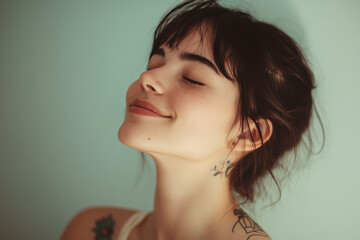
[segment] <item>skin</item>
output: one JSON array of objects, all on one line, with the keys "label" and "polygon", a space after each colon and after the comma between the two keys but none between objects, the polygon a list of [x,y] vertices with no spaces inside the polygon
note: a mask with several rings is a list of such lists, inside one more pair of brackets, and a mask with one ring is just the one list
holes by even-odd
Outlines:
[{"label": "skin", "polygon": [[[228,187],[228,173],[235,162],[245,154],[260,146],[260,140],[252,122],[251,127],[255,140],[254,146],[248,132],[239,132],[239,124],[235,129],[230,129],[235,115],[236,102],[239,97],[237,87],[223,76],[218,74],[206,65],[192,61],[184,61],[179,58],[181,52],[188,52],[203,56],[214,63],[211,53],[211,47],[208,41],[201,42],[199,32],[191,32],[178,46],[171,49],[165,44],[161,46],[165,52],[165,57],[155,54],[149,61],[148,70],[143,72],[140,76],[128,89],[126,96],[127,107],[125,119],[118,132],[118,139],[125,145],[149,154],[155,161],[157,171],[154,210],[145,221],[134,230],[132,239],[172,239],[176,240],[189,239],[250,239],[250,236],[239,223],[239,215],[234,214],[233,209],[239,209]],[[146,99],[172,118],[162,118],[135,114],[128,111],[129,105],[136,98]],[[261,119],[260,124],[264,131],[263,136],[265,142],[271,136],[272,128],[271,121]],[[205,85],[192,84],[182,77],[186,77]],[[233,142],[237,142],[235,148]],[[262,237],[257,239],[269,239]]]}]

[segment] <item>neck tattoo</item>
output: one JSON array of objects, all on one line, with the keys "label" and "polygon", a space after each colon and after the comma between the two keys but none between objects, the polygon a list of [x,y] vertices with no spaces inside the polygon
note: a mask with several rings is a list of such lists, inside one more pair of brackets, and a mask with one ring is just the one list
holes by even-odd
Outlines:
[{"label": "neck tattoo", "polygon": [[226,178],[229,174],[229,170],[236,164],[230,162],[230,160],[225,161],[227,162],[223,162],[219,165],[215,165],[211,170],[213,172],[213,176],[216,176],[220,174],[224,174]]}]

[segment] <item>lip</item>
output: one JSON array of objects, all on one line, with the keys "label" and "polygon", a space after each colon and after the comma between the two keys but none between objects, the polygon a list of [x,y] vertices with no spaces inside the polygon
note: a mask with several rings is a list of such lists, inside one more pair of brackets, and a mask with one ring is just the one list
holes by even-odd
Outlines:
[{"label": "lip", "polygon": [[[145,109],[154,113],[162,117],[169,118],[171,118],[171,116],[168,116],[164,113],[158,108],[149,102],[145,100],[138,98],[137,97],[130,105],[130,107],[133,106],[139,107]],[[149,114],[144,114],[147,115]]]}]

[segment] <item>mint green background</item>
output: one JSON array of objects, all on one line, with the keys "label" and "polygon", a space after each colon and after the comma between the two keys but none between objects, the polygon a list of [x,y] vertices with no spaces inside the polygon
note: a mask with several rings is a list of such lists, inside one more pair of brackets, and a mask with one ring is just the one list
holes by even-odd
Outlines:
[{"label": "mint green background", "polygon": [[[126,89],[145,68],[154,30],[163,13],[180,1],[156,0],[127,1],[103,0],[80,1],[76,0],[57,1],[1,0],[0,5],[0,209],[0,239],[58,239],[67,223],[76,212],[88,206],[101,205],[119,206],[138,209],[152,209],[155,180],[155,168],[152,160],[148,159],[149,167],[142,175],[140,156],[138,152],[123,145],[117,140],[117,131],[124,118]],[[277,24],[298,41],[309,58],[317,79],[316,102],[326,129],[326,146],[322,153],[314,156],[302,171],[296,170],[284,186],[282,200],[275,207],[262,209],[255,205],[255,218],[275,240],[360,239],[359,217],[360,213],[360,166],[358,129],[359,123],[360,27],[360,1],[354,0],[258,0],[234,1],[232,6],[243,6],[259,18]],[[314,126],[319,140],[321,136],[318,124]],[[135,188],[137,176],[142,176]]]}]

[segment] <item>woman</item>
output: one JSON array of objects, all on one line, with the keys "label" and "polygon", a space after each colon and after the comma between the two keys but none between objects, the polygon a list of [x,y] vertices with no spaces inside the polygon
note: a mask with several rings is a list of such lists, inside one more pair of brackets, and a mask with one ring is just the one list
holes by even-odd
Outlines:
[{"label": "woman", "polygon": [[129,88],[126,95],[127,106],[125,119],[118,132],[118,137],[121,143],[148,154],[154,159],[157,170],[157,182],[153,212],[148,212],[117,208],[92,208],[83,210],[70,222],[63,235],[62,239],[194,239],[270,239],[267,233],[240,208],[235,195],[243,202],[256,200],[257,186],[266,175],[271,175],[277,185],[272,170],[279,166],[284,154],[296,149],[309,126],[313,108],[312,90],[315,89],[313,75],[296,43],[286,34],[274,26],[257,20],[250,15],[239,10],[224,8],[214,1],[184,1],[164,16],[155,32],[153,45],[147,68]]}]

